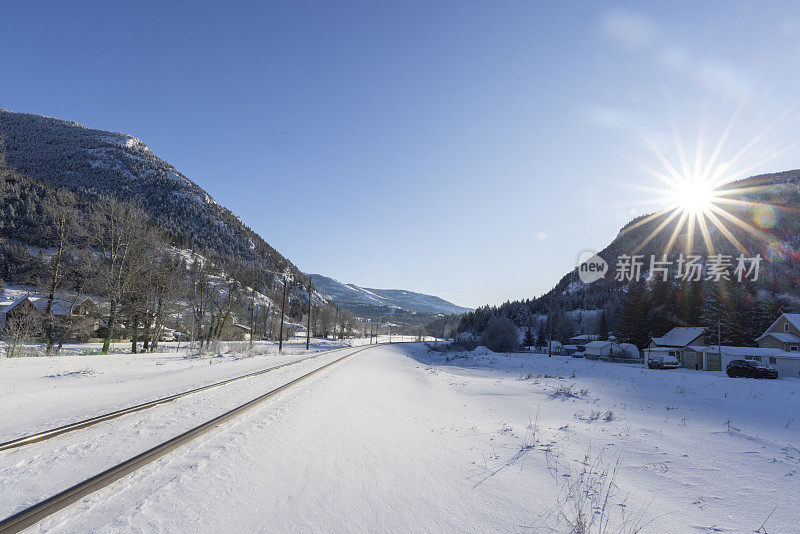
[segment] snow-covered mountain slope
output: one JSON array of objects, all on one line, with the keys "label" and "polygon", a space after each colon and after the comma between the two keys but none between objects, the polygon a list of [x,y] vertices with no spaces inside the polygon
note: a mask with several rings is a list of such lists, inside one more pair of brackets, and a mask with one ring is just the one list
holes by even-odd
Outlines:
[{"label": "snow-covered mountain slope", "polygon": [[[274,249],[232,212],[215,202],[205,190],[158,156],[141,140],[123,133],[87,128],[75,122],[32,114],[18,113],[0,109],[0,136],[7,166],[33,184],[70,190],[90,204],[108,196],[123,201],[134,200],[140,203],[154,223],[166,231],[176,250],[191,250],[203,257],[219,259],[234,278],[244,265],[267,273],[276,279],[264,285],[271,288],[280,286],[281,274],[285,274],[295,293],[304,297],[306,290],[305,277],[293,263]],[[377,309],[383,314],[397,310],[415,313],[453,314],[469,310],[436,297],[402,290],[367,289],[341,283],[315,274],[315,284],[322,295],[329,294],[343,307],[355,304],[349,308],[358,315],[372,317]],[[26,245],[37,245],[26,237],[15,236]],[[26,224],[38,226],[36,219],[26,218]],[[315,295],[315,302],[323,298]],[[30,212],[38,211],[35,205]]]},{"label": "snow-covered mountain slope", "polygon": [[154,222],[170,233],[178,246],[209,250],[223,259],[232,259],[258,262],[265,268],[295,277],[300,275],[300,271],[230,211],[216,203],[206,191],[165,161],[156,156],[151,149],[140,140],[127,134],[88,128],[74,122],[32,114],[18,113],[0,109],[0,133],[3,137],[7,165],[21,174],[57,187],[68,189],[85,198],[95,200],[102,196],[110,196],[123,202],[133,199],[141,203]]},{"label": "snow-covered mountain slope", "polygon": [[400,289],[385,289],[365,288],[352,284],[346,284],[325,276],[317,274],[312,274],[314,287],[325,297],[341,307],[364,306],[373,306],[379,308],[387,308],[400,309],[418,313],[456,314],[470,311],[470,309],[456,305],[439,297]]}]

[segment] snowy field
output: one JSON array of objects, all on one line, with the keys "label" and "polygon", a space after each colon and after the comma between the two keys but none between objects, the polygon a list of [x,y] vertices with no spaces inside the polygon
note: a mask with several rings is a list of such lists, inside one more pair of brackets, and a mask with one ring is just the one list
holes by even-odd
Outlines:
[{"label": "snowy field", "polygon": [[[361,353],[38,524],[30,531],[67,532],[569,532],[581,521],[589,532],[796,532],[800,519],[800,500],[797,495],[800,460],[800,381],[729,379],[721,373],[663,370],[545,355],[439,354],[417,344],[382,346]],[[231,355],[199,360],[161,355],[0,360],[0,400],[15,416],[1,421],[0,440],[113,407],[269,366],[292,355],[269,354],[248,358]],[[317,359],[201,395],[25,448],[0,453],[0,515],[4,516],[94,472],[107,462],[124,459],[200,420],[355,349],[344,348]]]}]

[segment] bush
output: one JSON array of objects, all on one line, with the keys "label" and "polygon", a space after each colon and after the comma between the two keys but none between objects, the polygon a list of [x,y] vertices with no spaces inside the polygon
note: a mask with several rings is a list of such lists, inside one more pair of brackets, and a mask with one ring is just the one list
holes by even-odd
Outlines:
[{"label": "bush", "polygon": [[487,324],[481,336],[481,344],[495,352],[511,352],[516,350],[519,346],[519,339],[517,329],[514,323],[508,318],[504,316],[499,316],[491,319]]}]

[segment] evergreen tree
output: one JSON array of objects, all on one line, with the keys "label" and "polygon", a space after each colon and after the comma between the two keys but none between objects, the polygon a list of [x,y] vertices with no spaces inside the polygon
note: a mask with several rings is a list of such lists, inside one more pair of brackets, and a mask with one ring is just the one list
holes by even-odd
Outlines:
[{"label": "evergreen tree", "polygon": [[600,321],[598,329],[599,330],[598,335],[599,335],[598,340],[604,341],[608,339],[608,333],[609,331],[604,310],[601,314]]},{"label": "evergreen tree", "polygon": [[523,345],[529,348],[533,345],[534,345],[535,341],[533,334],[532,329],[529,325],[526,330],[523,342]]},{"label": "evergreen tree", "polygon": [[653,333],[648,322],[648,314],[650,306],[649,290],[647,285],[642,279],[628,284],[625,294],[621,313],[617,325],[617,336],[621,341],[633,343],[641,349],[647,347],[650,338]]},{"label": "evergreen tree", "polygon": [[540,348],[546,346],[547,342],[545,333],[546,329],[544,322],[541,322],[537,334],[536,346]]}]

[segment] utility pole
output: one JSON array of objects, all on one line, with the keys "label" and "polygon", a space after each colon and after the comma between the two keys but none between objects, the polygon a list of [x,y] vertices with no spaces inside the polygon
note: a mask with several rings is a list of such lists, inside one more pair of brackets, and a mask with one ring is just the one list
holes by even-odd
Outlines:
[{"label": "utility pole", "polygon": [[549,339],[548,346],[548,357],[552,357],[552,291],[549,298],[548,321],[548,335]]},{"label": "utility pole", "polygon": [[255,332],[254,328],[255,324],[255,293],[254,291],[251,299],[250,320],[250,341],[249,345],[252,350],[254,344]]},{"label": "utility pole", "polygon": [[392,343],[391,330],[391,321],[388,326],[389,336],[389,341],[390,345]]},{"label": "utility pole", "polygon": [[308,300],[309,298],[308,307],[307,334],[306,350],[309,350],[310,346],[311,319],[312,303],[312,278],[313,277],[309,276],[308,289]]},{"label": "utility pole", "polygon": [[281,313],[281,320],[279,334],[279,353],[282,352],[283,337],[284,319],[285,315],[286,295],[286,288],[287,284],[286,277],[284,277],[283,289],[283,293]]},{"label": "utility pole", "polygon": [[719,315],[718,317],[718,353],[720,361],[720,365],[722,365],[721,344],[721,319]]}]

